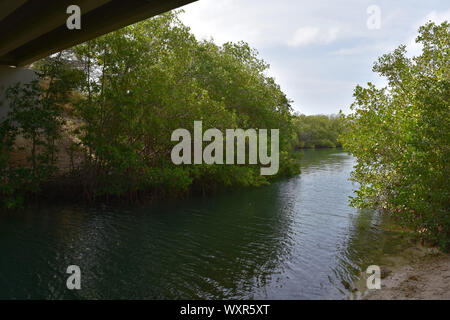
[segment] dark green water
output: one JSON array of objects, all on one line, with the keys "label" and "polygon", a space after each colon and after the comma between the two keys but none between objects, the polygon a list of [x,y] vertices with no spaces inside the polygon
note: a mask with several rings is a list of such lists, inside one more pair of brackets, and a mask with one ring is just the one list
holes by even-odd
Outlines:
[{"label": "dark green water", "polygon": [[[239,190],[208,198],[200,198],[140,207],[114,208],[105,206],[94,208],[61,205],[11,213],[0,213],[0,299],[61,299],[70,298],[93,299],[219,299],[243,298],[264,299],[339,299],[351,296],[346,284],[358,279],[361,270],[379,261],[381,255],[393,253],[400,248],[395,238],[380,229],[381,217],[373,212],[360,212],[348,206],[348,198],[355,187],[348,180],[354,161],[350,156],[338,150],[305,151],[302,175],[267,187]],[[82,273],[82,291],[69,291],[66,287],[68,265],[79,265]]]}]

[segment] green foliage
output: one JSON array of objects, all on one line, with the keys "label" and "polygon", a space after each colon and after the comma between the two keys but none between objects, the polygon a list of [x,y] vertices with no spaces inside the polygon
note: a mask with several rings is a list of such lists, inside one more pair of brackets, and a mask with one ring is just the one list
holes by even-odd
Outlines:
[{"label": "green foliage", "polygon": [[169,194],[184,193],[197,186],[204,190],[213,190],[221,186],[241,186],[260,185],[268,182],[255,166],[174,166],[169,156],[174,145],[171,141],[171,133],[178,128],[185,128],[193,132],[194,121],[203,120],[203,128],[217,128],[223,131],[232,128],[280,128],[280,149],[283,153],[280,174],[298,173],[298,162],[289,161],[289,153],[292,149],[291,140],[294,130],[291,121],[291,109],[289,101],[274,80],[265,75],[268,65],[257,57],[257,52],[244,43],[228,43],[220,47],[209,41],[197,41],[188,28],[179,21],[176,13],[168,13],[125,28],[74,48],[76,63],[85,74],[81,90],[85,96],[75,107],[75,112],[84,124],[75,132],[85,153],[85,161],[82,174],[86,192],[91,197],[110,195],[123,196],[148,191]]},{"label": "green foliage", "polygon": [[[38,192],[41,182],[51,175],[55,169],[55,154],[56,150],[55,141],[58,136],[61,123],[59,116],[59,111],[51,99],[40,98],[41,92],[38,80],[32,83],[23,85],[17,84],[7,89],[5,95],[10,104],[11,109],[6,119],[0,124],[1,128],[2,152],[0,173],[2,182],[0,189],[0,195],[6,207],[15,207],[20,205],[25,194]],[[17,165],[9,161],[9,156],[13,151],[20,152],[27,152],[26,165],[21,164]],[[24,146],[17,148],[14,143],[18,136],[30,144],[29,150],[25,150]]]},{"label": "green foliage", "polygon": [[[60,55],[58,57],[48,58],[41,61],[35,67],[40,80],[25,84],[18,83],[2,91],[2,99],[8,101],[10,109],[7,115],[0,123],[0,201],[8,208],[14,208],[22,206],[24,199],[28,196],[38,193],[44,183],[54,176],[58,169],[56,165],[58,148],[57,141],[60,136],[63,121],[61,105],[69,101],[70,91],[76,88],[76,75],[77,71],[61,62]],[[25,161],[14,161],[10,158],[12,154],[20,155],[19,158],[25,158]]]},{"label": "green foliage", "polygon": [[[22,199],[27,195],[38,192],[44,183],[56,175],[56,142],[62,129],[62,118],[69,118],[72,124],[70,135],[74,144],[62,148],[73,159],[75,153],[81,154],[82,162],[72,166],[71,172],[57,178],[79,184],[87,198],[93,200],[98,197],[134,199],[149,195],[178,196],[193,191],[205,192],[233,186],[259,186],[269,183],[268,178],[260,175],[260,167],[252,165],[201,165],[175,166],[171,160],[171,151],[175,144],[171,140],[172,132],[180,127],[193,131],[194,121],[202,120],[204,128],[216,128],[224,132],[228,129],[249,128],[280,129],[280,177],[299,173],[299,162],[292,157],[292,138],[295,134],[289,101],[274,80],[266,75],[268,65],[258,57],[258,53],[245,43],[228,43],[219,47],[211,41],[198,41],[180,21],[175,13],[167,13],[106,35],[35,63],[34,68],[40,76],[43,90],[36,82],[32,87],[18,85],[8,90],[8,98],[14,107],[8,117],[1,125],[2,152],[0,157],[2,186],[1,195]],[[32,143],[31,154],[26,165],[13,166],[9,157],[16,147],[15,140],[20,135]],[[9,200],[9,206],[16,206],[16,202]]]},{"label": "green foliage", "polygon": [[341,115],[334,116],[318,115],[311,116],[301,115],[296,115],[293,121],[296,130],[297,140],[296,147],[301,148],[332,148],[341,147],[342,145],[340,141],[338,141],[339,136],[344,132],[344,122]]},{"label": "green foliage", "polygon": [[405,46],[401,46],[392,53],[382,56],[374,66],[374,71],[387,78],[389,84],[387,88],[379,89],[369,83],[367,88],[357,87],[354,95],[356,100],[352,107],[353,113],[346,118],[348,130],[342,137],[345,148],[357,157],[358,161],[352,178],[361,185],[352,201],[354,206],[383,208],[397,217],[401,223],[413,228],[424,236],[440,243],[443,248],[450,248],[449,185],[449,154],[450,116],[449,112],[450,74],[449,56],[450,50],[449,22],[445,22],[440,25],[430,23],[420,28],[417,41],[423,45],[422,55],[411,59],[406,56]]}]

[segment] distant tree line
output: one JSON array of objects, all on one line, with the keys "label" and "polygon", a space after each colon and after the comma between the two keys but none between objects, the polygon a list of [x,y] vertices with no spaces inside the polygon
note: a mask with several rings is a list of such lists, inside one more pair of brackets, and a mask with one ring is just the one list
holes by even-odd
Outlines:
[{"label": "distant tree line", "polygon": [[344,122],[341,115],[314,115],[310,116],[302,115],[297,115],[292,118],[296,133],[296,147],[300,149],[305,148],[331,148],[342,147],[342,143],[339,141],[339,137],[344,131]]}]

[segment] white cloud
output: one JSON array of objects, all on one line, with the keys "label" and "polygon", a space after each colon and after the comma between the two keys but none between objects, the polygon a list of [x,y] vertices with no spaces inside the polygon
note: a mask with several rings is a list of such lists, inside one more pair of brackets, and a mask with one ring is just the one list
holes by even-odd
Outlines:
[{"label": "white cloud", "polygon": [[423,19],[421,24],[423,24],[429,21],[432,21],[436,23],[436,24],[440,24],[444,22],[445,21],[449,21],[450,19],[450,9],[445,11],[440,12],[434,11],[431,12]]},{"label": "white cloud", "polygon": [[439,12],[434,10],[432,11],[414,25],[413,30],[411,30],[411,34],[406,42],[408,54],[409,57],[417,56],[421,54],[423,47],[422,43],[416,43],[417,31],[420,26],[424,25],[430,21],[431,21],[437,24],[441,24],[445,21],[450,21],[450,9],[448,10]]},{"label": "white cloud", "polygon": [[[411,52],[420,52],[421,48],[415,44],[418,27],[430,20],[439,23],[450,18],[450,12],[447,1],[439,0],[343,0],[339,1],[323,0],[306,1],[294,0],[275,1],[271,0],[200,0],[184,7],[186,13],[181,16],[182,21],[191,28],[193,33],[199,38],[208,39],[212,38],[219,44],[230,41],[245,41],[260,51],[260,56],[271,65],[270,75],[274,76],[287,96],[295,101],[294,108],[308,114],[319,113],[332,113],[351,104],[354,85],[369,82],[378,83],[384,81],[371,71],[373,63],[379,56],[393,50],[401,44],[406,44]],[[381,29],[371,30],[367,29],[367,8],[375,3],[381,7]]]},{"label": "white cloud", "polygon": [[374,43],[358,45],[353,47],[347,48],[342,48],[330,52],[330,55],[343,56],[361,55],[372,56],[379,56],[385,53],[390,52],[396,49],[400,43],[381,42],[377,43]]},{"label": "white cloud", "polygon": [[265,0],[201,0],[183,8],[187,11],[181,16],[183,22],[190,26],[195,35],[203,40],[213,37],[215,41],[221,44],[225,42],[243,40],[260,49],[269,47],[284,46],[290,46],[295,43],[303,43],[304,40],[300,39],[302,30],[315,33],[314,28],[319,27],[317,40],[307,40],[308,43],[331,43],[336,39],[338,34],[347,36],[358,29],[351,26],[352,17],[359,17],[361,26],[365,26],[365,7],[360,5],[358,0],[346,0],[351,4],[356,3],[356,5],[350,5],[351,10],[343,11],[336,15],[343,5],[324,0],[316,0],[314,4],[296,0],[271,1]]},{"label": "white cloud", "polygon": [[299,46],[306,45],[312,43],[313,43],[318,40],[320,29],[316,27],[302,27],[297,30],[294,35],[292,40],[288,43],[292,46]]},{"label": "white cloud", "polygon": [[317,27],[305,26],[307,27],[302,27],[297,30],[294,35],[290,41],[288,41],[288,45],[294,47],[298,47],[307,45],[312,44],[328,44],[336,40],[339,32],[339,29],[336,27],[329,28],[328,30],[323,31]]}]

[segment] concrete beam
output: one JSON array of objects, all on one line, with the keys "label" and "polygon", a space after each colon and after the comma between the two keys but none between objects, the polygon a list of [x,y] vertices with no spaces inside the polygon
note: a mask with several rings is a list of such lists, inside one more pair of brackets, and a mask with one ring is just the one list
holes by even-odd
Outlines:
[{"label": "concrete beam", "polygon": [[28,1],[26,0],[17,0],[13,1],[5,0],[0,0],[0,21],[1,21],[6,17],[8,16]]},{"label": "concrete beam", "polygon": [[[18,9],[7,21],[3,21],[0,31],[0,39],[3,39],[0,43],[0,56],[4,55],[33,40],[65,24],[68,16],[66,12],[67,7],[73,4],[79,5],[83,13],[87,13],[109,2],[110,0],[59,0],[53,3],[50,0],[44,7],[40,6],[37,12],[30,16],[30,12],[33,12],[33,7],[37,4],[34,2],[30,2]],[[19,25],[16,24],[19,18],[23,22]]]},{"label": "concrete beam", "polygon": [[[182,6],[197,0],[61,0],[56,1],[40,0],[29,0],[6,17],[0,23],[0,64],[23,66],[60,51],[145,19]],[[66,26],[67,16],[66,11],[68,4],[79,4],[82,11],[81,30],[69,30]],[[11,6],[12,0],[0,0],[7,3]]]}]

